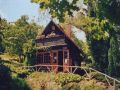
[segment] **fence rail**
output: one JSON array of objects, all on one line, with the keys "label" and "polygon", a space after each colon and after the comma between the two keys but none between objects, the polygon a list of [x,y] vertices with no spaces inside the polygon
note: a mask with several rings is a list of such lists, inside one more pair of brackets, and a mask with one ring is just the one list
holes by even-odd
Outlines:
[{"label": "fence rail", "polygon": [[101,72],[92,68],[85,67],[75,66],[65,66],[65,67],[61,65],[41,65],[27,66],[23,66],[23,64],[11,61],[8,60],[3,62],[6,62],[17,65],[22,68],[25,69],[29,69],[31,71],[39,71],[43,70],[44,67],[47,71],[52,72],[56,72],[59,67],[63,67],[62,68],[64,67],[68,73],[75,73],[77,69],[85,70],[84,71],[85,73],[88,77],[90,80],[92,78],[90,72],[95,72],[99,73],[99,74],[104,76],[105,79],[108,84],[108,85],[112,87],[113,88],[109,90],[117,90],[115,89],[119,87],[117,85],[118,83],[120,89],[120,81],[112,77],[108,76],[108,75]]},{"label": "fence rail", "polygon": [[34,71],[40,71],[44,69],[45,69],[50,72],[56,72],[59,67],[65,68],[67,70],[64,70],[68,73],[71,73],[76,74],[74,73],[78,70],[77,69],[85,70],[84,71],[87,76],[89,80],[90,79],[92,78],[90,72],[96,72],[100,74],[101,75],[103,75],[106,81],[109,86],[109,87],[113,88],[109,90],[116,90],[118,88],[117,83],[120,87],[120,81],[112,77],[108,76],[108,75],[96,70],[92,68],[83,67],[77,66],[65,66],[65,67],[61,65],[35,65],[33,66],[22,66],[23,69],[28,69]]}]

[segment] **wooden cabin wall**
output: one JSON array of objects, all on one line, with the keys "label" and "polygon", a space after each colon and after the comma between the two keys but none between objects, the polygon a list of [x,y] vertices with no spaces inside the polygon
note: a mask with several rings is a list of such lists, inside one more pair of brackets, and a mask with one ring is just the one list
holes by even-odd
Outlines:
[{"label": "wooden cabin wall", "polygon": [[75,66],[80,66],[81,65],[82,57],[80,55],[81,52],[80,51],[76,46],[67,39],[65,39],[67,44],[70,51],[70,57],[72,60],[72,65]]},{"label": "wooden cabin wall", "polygon": [[[50,46],[55,46],[51,48],[53,49],[51,50],[62,50],[65,45],[66,48],[66,44],[68,48],[70,52],[69,51],[70,55],[70,59],[72,60],[72,66],[80,66],[81,64],[82,59],[80,55],[81,52],[71,40],[67,37],[66,36],[60,29],[59,31],[60,28],[52,22],[50,22],[50,23],[45,29],[42,34],[44,37],[41,41],[41,39],[37,39],[36,42],[37,43],[36,46],[45,46],[49,45]],[[54,32],[55,33],[54,37],[49,37],[49,35],[52,35],[50,34]],[[55,26],[54,30],[53,28],[52,30],[52,26]],[[55,37],[55,36],[59,36],[60,37]],[[60,47],[57,47],[58,46]]]},{"label": "wooden cabin wall", "polygon": [[62,45],[66,45],[65,40],[63,36],[56,36],[58,37],[53,37],[41,39],[36,40],[36,44],[37,42],[36,46],[49,46]]},{"label": "wooden cabin wall", "polygon": [[72,54],[71,55],[72,61],[72,65],[75,66],[80,66],[81,65],[81,61],[82,61],[80,57],[80,53],[76,50],[73,50],[76,48],[71,48],[70,51]]},{"label": "wooden cabin wall", "polygon": [[[51,23],[50,22],[49,26],[46,27],[46,32],[43,32],[43,33],[46,37],[48,33],[49,34],[52,32],[54,32],[58,35],[63,35],[65,34],[61,31],[59,29],[55,24]],[[52,26],[55,26],[55,30],[52,30]]]}]

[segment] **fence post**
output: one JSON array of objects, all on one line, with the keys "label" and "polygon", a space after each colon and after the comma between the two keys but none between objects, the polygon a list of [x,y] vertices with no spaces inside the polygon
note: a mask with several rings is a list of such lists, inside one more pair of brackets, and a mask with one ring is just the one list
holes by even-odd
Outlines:
[{"label": "fence post", "polygon": [[113,84],[114,90],[116,90],[116,82],[117,81],[113,80]]}]

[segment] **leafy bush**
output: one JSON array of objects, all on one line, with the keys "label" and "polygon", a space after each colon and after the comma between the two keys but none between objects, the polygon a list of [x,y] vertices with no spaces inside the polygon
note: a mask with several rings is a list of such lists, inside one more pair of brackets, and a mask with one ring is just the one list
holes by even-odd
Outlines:
[{"label": "leafy bush", "polygon": [[28,84],[31,88],[31,89],[35,90],[39,90],[43,88],[46,90],[61,90],[61,87],[65,85],[66,84],[70,83],[71,82],[80,82],[81,78],[81,76],[73,74],[65,73],[56,73],[58,74],[54,73],[49,73],[39,72],[35,72],[31,74],[31,76],[30,74],[26,80]]},{"label": "leafy bush", "polygon": [[62,89],[63,90],[80,90],[80,86],[79,83],[72,82],[74,83],[69,83],[63,86]]},{"label": "leafy bush", "polygon": [[5,66],[9,67],[9,68],[11,71],[12,76],[16,76],[22,78],[26,78],[28,74],[29,75],[30,74],[29,70],[25,69],[24,69],[18,65],[16,65],[8,63],[4,63]]},{"label": "leafy bush", "polygon": [[77,75],[77,74],[63,73],[58,73],[55,78],[55,82],[57,82],[57,83],[62,85],[62,86],[68,83],[73,82],[80,82],[81,78],[82,80],[81,76]]},{"label": "leafy bush", "polygon": [[25,65],[35,65],[36,63],[36,51],[37,50],[34,49],[30,50],[30,51],[26,53],[26,58],[24,62]]},{"label": "leafy bush", "polygon": [[100,82],[96,82],[95,80],[85,81],[86,80],[80,82],[80,86],[81,90],[105,90],[107,89],[103,86],[102,86]]},{"label": "leafy bush", "polygon": [[106,81],[105,76],[100,74],[101,73],[95,72],[91,72],[90,74],[92,78],[100,81],[105,82]]},{"label": "leafy bush", "polygon": [[27,79],[26,78],[27,83],[32,90],[61,90],[61,86],[57,84],[54,80],[55,74],[53,73],[47,73],[39,72],[35,72],[33,73],[30,75],[29,75]]}]

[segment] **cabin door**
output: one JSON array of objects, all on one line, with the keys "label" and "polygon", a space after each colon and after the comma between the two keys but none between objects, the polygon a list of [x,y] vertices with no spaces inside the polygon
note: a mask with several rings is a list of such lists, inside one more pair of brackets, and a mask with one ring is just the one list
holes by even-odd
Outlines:
[{"label": "cabin door", "polygon": [[70,63],[69,54],[69,50],[63,50],[63,71],[65,72],[69,72],[69,67],[67,66],[71,65],[68,63]]},{"label": "cabin door", "polygon": [[58,70],[63,72],[63,51],[61,50],[59,51],[58,52],[58,63],[59,67]]},{"label": "cabin door", "polygon": [[57,67],[58,63],[58,52],[59,51],[55,50],[51,52],[53,53],[52,54],[51,57],[52,55],[51,59],[52,57],[51,62],[52,64],[50,65],[54,65],[52,67],[52,70],[56,72],[57,70],[58,72],[58,65]]}]

